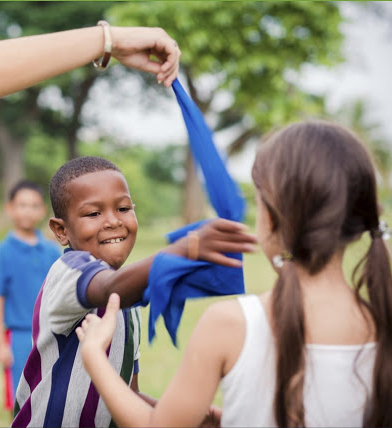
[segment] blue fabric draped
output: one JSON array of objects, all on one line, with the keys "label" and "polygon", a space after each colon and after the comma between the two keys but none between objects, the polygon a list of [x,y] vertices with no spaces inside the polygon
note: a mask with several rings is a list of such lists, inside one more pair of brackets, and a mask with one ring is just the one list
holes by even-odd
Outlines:
[{"label": "blue fabric draped", "polygon": [[[150,270],[149,282],[140,304],[144,306],[150,303],[149,326],[149,343],[155,336],[155,323],[162,314],[167,329],[174,345],[178,344],[176,334],[183,311],[186,299],[221,295],[240,294],[244,293],[243,268],[230,268],[203,261],[196,261],[163,252],[156,256]],[[204,184],[210,201],[218,216],[231,220],[242,221],[245,213],[246,204],[239,187],[231,177],[214,144],[212,134],[206,123],[200,110],[187,94],[176,78],[172,86],[183,115],[189,138],[190,149],[196,165],[200,167],[204,177]],[[168,234],[167,239],[171,243],[184,236],[191,230],[197,229],[208,219],[203,221],[187,225]],[[232,257],[242,259],[242,254],[227,254]]]}]

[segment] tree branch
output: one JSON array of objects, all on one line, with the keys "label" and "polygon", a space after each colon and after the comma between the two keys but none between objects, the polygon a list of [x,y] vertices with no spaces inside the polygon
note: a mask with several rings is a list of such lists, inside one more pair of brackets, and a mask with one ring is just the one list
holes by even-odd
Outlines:
[{"label": "tree branch", "polygon": [[243,133],[230,143],[227,150],[227,154],[229,157],[234,154],[241,151],[245,145],[251,138],[259,136],[260,134],[255,128],[246,129]]}]

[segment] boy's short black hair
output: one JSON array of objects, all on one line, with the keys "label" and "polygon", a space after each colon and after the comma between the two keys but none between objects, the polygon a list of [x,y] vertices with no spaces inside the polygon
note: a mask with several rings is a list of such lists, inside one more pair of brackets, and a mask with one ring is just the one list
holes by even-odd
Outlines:
[{"label": "boy's short black hair", "polygon": [[120,169],[114,164],[106,159],[94,156],[86,156],[73,159],[61,166],[51,179],[50,186],[50,197],[53,210],[55,217],[65,219],[67,214],[67,210],[70,200],[70,196],[67,191],[68,184],[74,179],[87,174],[97,172],[108,170],[113,170],[121,173]]},{"label": "boy's short black hair", "polygon": [[10,202],[14,199],[16,195],[20,190],[27,189],[32,190],[36,192],[44,199],[44,192],[42,187],[38,184],[30,180],[26,179],[21,179],[23,180],[18,181],[10,190],[8,194],[8,199]]}]

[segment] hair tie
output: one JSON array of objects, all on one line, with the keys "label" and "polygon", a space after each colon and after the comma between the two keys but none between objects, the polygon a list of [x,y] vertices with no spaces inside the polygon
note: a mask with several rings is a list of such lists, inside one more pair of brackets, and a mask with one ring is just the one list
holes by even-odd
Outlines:
[{"label": "hair tie", "polygon": [[272,262],[275,267],[280,268],[282,267],[285,261],[293,261],[293,255],[290,253],[286,251],[283,252],[283,253],[279,255],[275,255],[272,259]]},{"label": "hair tie", "polygon": [[381,238],[384,240],[388,240],[392,237],[392,233],[388,225],[385,221],[380,221],[378,226],[377,227],[370,230],[370,234],[372,239]]}]

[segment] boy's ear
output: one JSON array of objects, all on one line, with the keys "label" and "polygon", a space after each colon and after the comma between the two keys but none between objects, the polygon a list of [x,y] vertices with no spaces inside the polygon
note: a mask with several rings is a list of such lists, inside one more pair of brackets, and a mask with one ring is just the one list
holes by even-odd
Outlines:
[{"label": "boy's ear", "polygon": [[69,240],[67,234],[65,224],[63,219],[52,217],[49,221],[49,226],[56,238],[60,243],[63,247],[69,244]]}]

